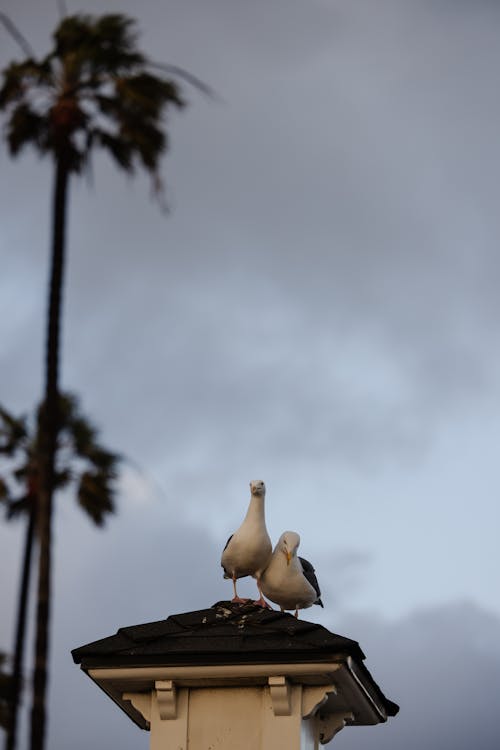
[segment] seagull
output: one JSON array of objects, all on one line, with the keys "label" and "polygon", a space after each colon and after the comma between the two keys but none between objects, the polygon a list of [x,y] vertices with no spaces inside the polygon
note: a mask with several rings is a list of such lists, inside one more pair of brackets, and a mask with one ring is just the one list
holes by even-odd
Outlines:
[{"label": "seagull", "polygon": [[317,604],[322,607],[321,594],[312,564],[303,558],[297,556],[297,552],[300,542],[300,536],[296,532],[286,531],[281,536],[275,548],[270,562],[261,578],[261,590],[266,597],[280,606],[281,611],[295,609],[295,617],[298,617],[298,610]]},{"label": "seagull", "polygon": [[236,580],[243,577],[250,575],[256,578],[260,598],[254,603],[264,607],[269,607],[262,594],[260,583],[261,575],[271,559],[272,551],[272,544],[265,525],[264,505],[266,488],[263,480],[255,480],[250,483],[251,497],[247,512],[242,524],[238,529],[228,540],[222,554],[221,563],[224,570],[224,578],[231,578],[233,582],[234,594],[233,603],[242,603],[248,601],[239,597],[236,590]]}]

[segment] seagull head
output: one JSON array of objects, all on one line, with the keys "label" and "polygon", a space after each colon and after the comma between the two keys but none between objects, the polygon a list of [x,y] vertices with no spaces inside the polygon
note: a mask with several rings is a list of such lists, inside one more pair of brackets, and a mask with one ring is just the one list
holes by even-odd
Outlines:
[{"label": "seagull head", "polygon": [[264,497],[266,490],[264,482],[261,480],[254,480],[250,482],[251,495],[254,495]]},{"label": "seagull head", "polygon": [[281,536],[277,546],[279,551],[285,555],[288,567],[293,556],[297,554],[297,551],[300,544],[300,537],[298,533],[291,531],[286,531]]}]

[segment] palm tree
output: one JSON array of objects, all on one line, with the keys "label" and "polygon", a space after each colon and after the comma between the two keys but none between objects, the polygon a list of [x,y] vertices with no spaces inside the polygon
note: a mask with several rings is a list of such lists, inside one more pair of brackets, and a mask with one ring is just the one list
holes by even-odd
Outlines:
[{"label": "palm tree", "polygon": [[[18,708],[22,682],[22,669],[32,553],[34,537],[34,519],[39,489],[39,442],[42,418],[42,409],[38,409],[35,424],[31,425],[26,417],[15,417],[0,406],[0,454],[6,458],[6,470],[0,478],[0,500],[5,506],[8,520],[26,516],[27,521],[18,608],[13,664],[6,720],[7,736],[5,750],[14,750],[16,743]],[[71,489],[75,494],[81,508],[97,526],[102,526],[108,515],[114,512],[114,483],[119,457],[105,449],[98,443],[96,430],[81,413],[77,399],[66,393],[59,398],[60,419],[56,453],[55,490]]]},{"label": "palm tree", "polygon": [[122,15],[111,14],[98,17],[75,15],[64,18],[54,32],[54,46],[50,53],[39,61],[30,56],[22,62],[10,64],[4,72],[0,95],[0,109],[7,113],[6,137],[10,153],[15,156],[28,144],[42,155],[48,155],[53,159],[54,173],[52,212],[52,246],[46,342],[45,383],[40,438],[40,489],[38,497],[37,524],[40,543],[35,650],[34,693],[31,721],[31,750],[43,750],[45,734],[48,642],[50,611],[52,497],[55,483],[54,459],[61,418],[59,411],[59,346],[61,306],[66,240],[66,210],[70,176],[82,174],[94,147],[102,147],[109,153],[120,168],[129,173],[138,165],[150,173],[158,190],[162,187],[158,177],[159,161],[168,144],[162,119],[165,108],[183,106],[178,87],[172,80],[153,73],[151,63],[138,49],[134,21]]}]

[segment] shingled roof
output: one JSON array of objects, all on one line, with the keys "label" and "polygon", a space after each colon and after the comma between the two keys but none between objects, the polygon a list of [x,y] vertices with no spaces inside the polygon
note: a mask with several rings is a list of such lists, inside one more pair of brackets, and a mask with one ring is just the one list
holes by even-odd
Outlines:
[{"label": "shingled roof", "polygon": [[120,664],[130,666],[147,665],[161,662],[170,664],[213,663],[233,663],[253,661],[257,655],[267,661],[280,661],[284,658],[292,658],[296,661],[323,658],[325,654],[347,654],[361,660],[365,658],[357,642],[339,635],[335,635],[320,625],[297,619],[291,615],[262,608],[251,603],[237,605],[222,600],[208,609],[172,615],[166,619],[155,622],[120,628],[115,635],[88,644],[72,651],[74,661],[88,667]]}]

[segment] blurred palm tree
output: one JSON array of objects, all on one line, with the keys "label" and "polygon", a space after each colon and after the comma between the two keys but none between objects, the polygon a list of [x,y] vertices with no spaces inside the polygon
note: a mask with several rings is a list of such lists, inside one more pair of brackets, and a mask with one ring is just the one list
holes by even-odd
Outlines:
[{"label": "blurred palm tree", "polygon": [[[7,733],[5,750],[14,750],[16,743],[18,710],[23,679],[23,660],[32,553],[35,539],[35,520],[40,489],[40,452],[43,409],[39,407],[35,419],[30,421],[26,416],[16,417],[0,406],[0,455],[4,458],[0,482],[0,502],[4,505],[7,519],[23,518],[27,520],[19,591],[13,665],[8,703],[9,710],[5,714]],[[114,481],[117,476],[118,455],[106,450],[99,444],[97,431],[82,414],[77,400],[73,395],[66,394],[59,397],[59,425],[56,449],[54,483],[54,490],[70,489],[74,493],[79,505],[88,517],[98,526],[102,526],[108,516],[114,512]]]},{"label": "blurred palm tree", "polygon": [[[52,498],[56,480],[54,460],[62,416],[59,409],[59,351],[61,307],[66,241],[67,200],[70,176],[81,174],[88,165],[92,151],[102,147],[125,172],[132,173],[138,165],[151,175],[156,193],[162,195],[158,169],[160,159],[168,145],[162,117],[166,108],[184,106],[177,84],[163,75],[151,72],[155,67],[138,48],[134,21],[122,15],[109,14],[100,16],[76,15],[65,17],[54,31],[54,46],[46,58],[36,59],[20,36],[28,56],[24,61],[11,63],[3,72],[3,81],[0,91],[0,110],[6,113],[6,137],[10,153],[15,156],[26,146],[33,146],[37,152],[52,159],[54,167],[54,182],[52,206],[52,245],[46,344],[44,403],[39,434],[39,490],[37,504],[37,523],[40,542],[35,652],[34,694],[31,722],[31,750],[43,750],[45,737],[48,643],[50,608]],[[200,83],[179,69],[170,67],[169,74],[183,74],[189,82]]]}]

